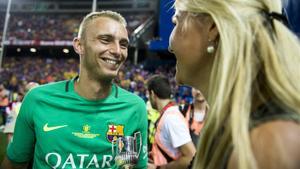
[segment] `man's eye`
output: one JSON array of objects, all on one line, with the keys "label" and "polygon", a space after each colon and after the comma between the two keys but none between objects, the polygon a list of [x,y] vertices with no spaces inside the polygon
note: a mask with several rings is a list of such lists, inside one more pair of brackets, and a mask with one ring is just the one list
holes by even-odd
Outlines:
[{"label": "man's eye", "polygon": [[106,44],[110,42],[109,41],[108,39],[100,39],[101,42]]},{"label": "man's eye", "polygon": [[128,48],[128,43],[122,43],[119,45],[123,48]]}]

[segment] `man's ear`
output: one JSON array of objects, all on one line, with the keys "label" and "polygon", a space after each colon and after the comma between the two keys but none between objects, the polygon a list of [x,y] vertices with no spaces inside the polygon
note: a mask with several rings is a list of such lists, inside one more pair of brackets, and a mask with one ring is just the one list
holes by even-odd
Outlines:
[{"label": "man's ear", "polygon": [[79,38],[77,37],[76,36],[73,40],[73,47],[75,51],[78,55],[82,55],[83,54],[83,50],[81,42]]},{"label": "man's ear", "polygon": [[152,96],[154,94],[153,90],[149,90],[149,96]]},{"label": "man's ear", "polygon": [[149,95],[153,97],[154,99],[156,96],[156,95],[153,90],[150,90]]}]

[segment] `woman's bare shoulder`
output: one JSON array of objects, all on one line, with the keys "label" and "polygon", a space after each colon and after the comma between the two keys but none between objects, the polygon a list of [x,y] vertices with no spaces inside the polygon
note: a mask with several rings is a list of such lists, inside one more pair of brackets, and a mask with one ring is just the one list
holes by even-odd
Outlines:
[{"label": "woman's bare shoulder", "polygon": [[[257,161],[258,169],[299,169],[300,167],[300,124],[292,121],[272,121],[260,125],[252,130],[250,134],[253,153]],[[238,156],[234,149],[228,162],[227,169],[238,169]]]},{"label": "woman's bare shoulder", "polygon": [[283,169],[281,168],[290,169],[299,169],[300,167],[300,124],[292,121],[287,121],[280,120],[276,121],[273,121],[262,124],[252,130],[250,134],[252,147],[253,152],[258,164],[259,168],[268,169]]}]

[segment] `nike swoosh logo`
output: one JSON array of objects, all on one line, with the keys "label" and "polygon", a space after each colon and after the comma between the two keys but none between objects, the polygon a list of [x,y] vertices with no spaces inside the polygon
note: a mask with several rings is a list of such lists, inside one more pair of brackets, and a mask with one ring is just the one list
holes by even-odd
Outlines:
[{"label": "nike swoosh logo", "polygon": [[46,123],[43,128],[44,131],[47,132],[58,129],[65,127],[69,126],[67,125],[54,126],[50,127],[49,128],[48,123]]}]

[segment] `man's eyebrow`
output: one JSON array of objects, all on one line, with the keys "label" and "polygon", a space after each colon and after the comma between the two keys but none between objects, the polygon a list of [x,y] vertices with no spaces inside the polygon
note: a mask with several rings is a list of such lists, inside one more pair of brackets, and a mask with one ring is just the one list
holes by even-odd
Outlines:
[{"label": "man's eyebrow", "polygon": [[97,38],[107,37],[112,38],[113,38],[113,35],[109,34],[99,34],[98,36],[97,34]]},{"label": "man's eyebrow", "polygon": [[129,44],[129,40],[126,38],[122,38],[121,37],[120,42],[124,43],[125,41],[125,43]]},{"label": "man's eyebrow", "polygon": [[[99,38],[106,37],[112,39],[116,39],[114,38],[116,37],[111,34],[100,34],[96,37]],[[122,38],[119,40],[123,42],[126,41],[128,44],[129,42],[128,38]]]}]

